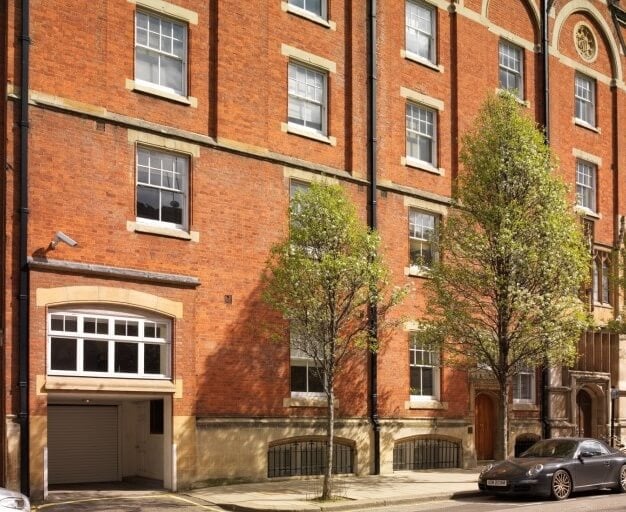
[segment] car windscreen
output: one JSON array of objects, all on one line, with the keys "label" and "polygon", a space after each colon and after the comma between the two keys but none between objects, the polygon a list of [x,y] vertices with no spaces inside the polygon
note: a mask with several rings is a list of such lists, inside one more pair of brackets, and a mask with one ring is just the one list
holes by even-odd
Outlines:
[{"label": "car windscreen", "polygon": [[553,457],[562,458],[573,457],[575,451],[578,443],[572,440],[558,440],[547,440],[541,441],[535,444],[520,456],[521,458],[536,457]]}]

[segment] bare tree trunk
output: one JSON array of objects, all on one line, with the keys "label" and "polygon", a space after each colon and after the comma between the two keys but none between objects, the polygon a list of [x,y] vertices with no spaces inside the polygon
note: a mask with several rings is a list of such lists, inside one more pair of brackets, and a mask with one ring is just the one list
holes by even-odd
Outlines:
[{"label": "bare tree trunk", "polygon": [[502,427],[501,438],[501,442],[503,453],[502,459],[507,459],[509,452],[509,401],[510,381],[507,377],[503,383],[500,383],[501,399]]},{"label": "bare tree trunk", "polygon": [[334,428],[334,394],[331,390],[327,397],[328,409],[327,438],[327,462],[324,476],[321,500],[328,500],[332,498],[332,476],[333,454]]}]

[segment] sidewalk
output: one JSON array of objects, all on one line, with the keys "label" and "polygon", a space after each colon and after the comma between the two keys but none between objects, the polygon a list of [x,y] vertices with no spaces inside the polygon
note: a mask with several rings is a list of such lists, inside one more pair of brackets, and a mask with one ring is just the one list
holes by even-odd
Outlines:
[{"label": "sidewalk", "polygon": [[334,511],[351,510],[414,503],[435,500],[448,499],[452,497],[471,496],[478,494],[477,480],[478,470],[449,469],[451,470],[428,470],[412,472],[402,472],[383,476],[335,477],[335,494],[339,496],[338,501],[322,503],[313,500],[321,493],[321,479],[271,481],[253,484],[242,484],[203,488],[185,492],[189,496],[233,511],[274,511],[289,512]]}]

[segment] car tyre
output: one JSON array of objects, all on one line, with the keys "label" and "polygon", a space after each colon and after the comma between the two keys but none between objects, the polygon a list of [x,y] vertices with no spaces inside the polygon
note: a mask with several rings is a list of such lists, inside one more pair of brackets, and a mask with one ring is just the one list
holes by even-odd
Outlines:
[{"label": "car tyre", "polygon": [[[563,470],[557,470],[553,475],[551,485],[551,491],[552,497],[556,500],[563,500],[567,499],[570,495],[572,490],[572,480],[570,475],[567,471]],[[626,470],[624,475],[626,478]]]},{"label": "car tyre", "polygon": [[615,491],[619,493],[623,493],[626,492],[626,465],[622,465],[619,470],[618,475],[617,485],[615,489]]}]

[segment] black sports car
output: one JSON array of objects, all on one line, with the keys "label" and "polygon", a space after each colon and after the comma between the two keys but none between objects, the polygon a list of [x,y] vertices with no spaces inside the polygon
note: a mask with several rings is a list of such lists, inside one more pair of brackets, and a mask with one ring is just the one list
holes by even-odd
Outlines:
[{"label": "black sports car", "polygon": [[533,494],[541,496],[551,496],[559,501],[568,498],[572,492],[602,488],[611,488],[619,492],[626,492],[626,455],[598,440],[585,438],[553,438],[539,441],[518,457],[485,466],[480,474],[478,482],[479,489],[486,492],[504,494]]}]

